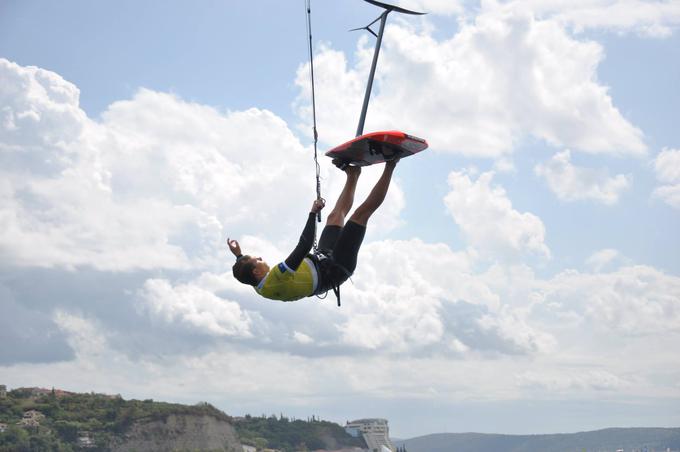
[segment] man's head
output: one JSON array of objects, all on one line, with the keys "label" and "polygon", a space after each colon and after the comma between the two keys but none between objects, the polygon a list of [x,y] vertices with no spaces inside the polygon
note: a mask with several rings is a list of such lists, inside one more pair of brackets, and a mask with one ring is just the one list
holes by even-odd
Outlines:
[{"label": "man's head", "polygon": [[240,282],[248,285],[257,286],[262,279],[266,276],[270,269],[267,263],[263,261],[260,257],[253,257],[246,255],[238,258],[236,263],[232,267],[234,277]]}]

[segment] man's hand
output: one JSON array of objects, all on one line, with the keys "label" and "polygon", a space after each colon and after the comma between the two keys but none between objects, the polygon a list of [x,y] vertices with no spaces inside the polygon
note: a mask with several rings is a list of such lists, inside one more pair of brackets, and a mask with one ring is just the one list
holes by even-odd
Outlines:
[{"label": "man's hand", "polygon": [[227,241],[230,251],[237,257],[242,255],[241,249],[239,244],[237,240],[232,240],[228,238]]},{"label": "man's hand", "polygon": [[325,200],[322,198],[317,198],[313,203],[311,210],[312,213],[319,213],[325,206]]}]

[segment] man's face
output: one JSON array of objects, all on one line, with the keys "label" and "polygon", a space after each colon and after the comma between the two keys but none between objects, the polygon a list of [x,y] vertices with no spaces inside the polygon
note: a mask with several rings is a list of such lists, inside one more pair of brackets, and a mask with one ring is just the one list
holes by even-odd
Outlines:
[{"label": "man's face", "polygon": [[270,269],[269,265],[264,261],[263,261],[261,257],[252,257],[251,260],[255,267],[252,273],[259,279],[263,278],[269,271]]}]

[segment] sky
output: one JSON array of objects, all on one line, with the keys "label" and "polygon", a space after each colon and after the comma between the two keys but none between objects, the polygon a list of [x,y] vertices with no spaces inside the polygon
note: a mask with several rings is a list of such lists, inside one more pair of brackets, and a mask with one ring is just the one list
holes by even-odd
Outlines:
[{"label": "sky", "polygon": [[[233,279],[226,237],[239,239],[244,251],[277,264],[295,247],[315,193],[309,69],[304,1],[172,1],[0,0],[0,385],[48,387],[192,404],[205,400],[231,415],[282,414],[303,419],[314,416],[337,422],[369,417],[388,418],[392,436],[406,438],[439,432],[546,433],[572,432],[611,427],[680,427],[680,131],[680,3],[676,0],[510,0],[504,1],[402,0],[400,6],[429,13],[423,17],[389,15],[365,131],[398,130],[427,139],[431,148],[399,162],[386,202],[370,221],[355,275],[342,287],[342,308],[332,297],[285,303],[266,300]],[[359,0],[311,1],[320,154],[354,137],[374,45],[371,34],[347,31],[373,22],[381,10]],[[332,204],[345,176],[321,156],[322,195]],[[359,203],[379,176],[380,165],[363,169],[356,197]]]}]

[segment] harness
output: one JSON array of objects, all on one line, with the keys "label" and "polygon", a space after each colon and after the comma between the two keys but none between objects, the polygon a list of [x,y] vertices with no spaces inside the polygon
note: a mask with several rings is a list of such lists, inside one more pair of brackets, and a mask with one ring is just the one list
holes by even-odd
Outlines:
[{"label": "harness", "polygon": [[[352,275],[345,267],[339,264],[332,259],[332,252],[317,249],[311,256],[313,261],[317,268],[317,272],[319,276],[319,285],[315,293],[320,298],[325,298],[329,289],[332,289],[337,301],[337,305],[341,306],[340,286],[345,280],[349,279]],[[338,277],[338,270],[343,277]]]}]

